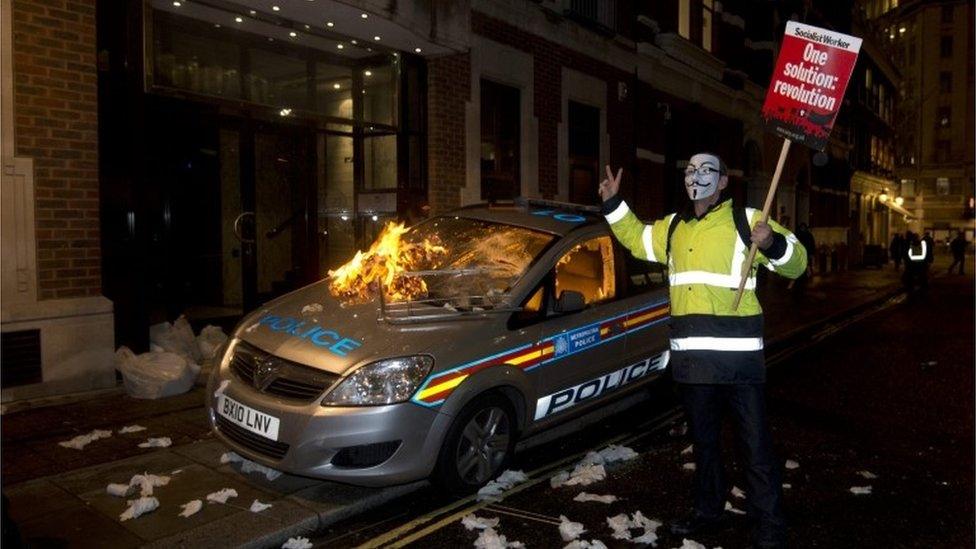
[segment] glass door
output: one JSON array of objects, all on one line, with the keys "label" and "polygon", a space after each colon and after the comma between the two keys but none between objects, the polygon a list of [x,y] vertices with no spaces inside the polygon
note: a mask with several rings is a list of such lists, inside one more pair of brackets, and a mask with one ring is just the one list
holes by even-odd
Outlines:
[{"label": "glass door", "polygon": [[[184,314],[198,329],[206,324],[219,324],[226,329],[232,326],[244,312],[243,305],[241,260],[243,251],[233,229],[235,220],[241,211],[241,149],[238,129],[217,124],[217,113],[205,106],[150,96],[147,123],[153,130],[147,133],[146,184],[131,191],[133,207],[123,219],[129,234],[145,233],[145,272],[140,291],[130,301],[145,307],[149,325],[172,320]],[[118,276],[130,278],[133,289],[140,283],[140,266],[129,265]]]},{"label": "glass door", "polygon": [[238,223],[242,237],[241,242],[245,251],[242,269],[245,310],[250,310],[269,300],[301,287],[309,281],[309,267],[315,264],[314,252],[309,245],[309,215],[310,189],[308,184],[309,164],[309,132],[278,127],[259,127],[247,135],[251,158],[242,157],[242,169],[247,170],[242,180],[243,214],[245,218]]},{"label": "glass door", "polygon": [[350,134],[320,133],[317,138],[318,160],[317,179],[318,271],[319,276],[324,276],[328,271],[341,265],[354,255],[357,249],[356,242],[356,219],[354,173],[354,137]]}]

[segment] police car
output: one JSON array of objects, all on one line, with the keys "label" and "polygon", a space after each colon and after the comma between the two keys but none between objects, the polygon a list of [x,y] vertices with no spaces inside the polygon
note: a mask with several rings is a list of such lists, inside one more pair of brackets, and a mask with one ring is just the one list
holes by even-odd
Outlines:
[{"label": "police car", "polygon": [[220,354],[208,388],[208,414],[216,435],[239,454],[276,469],[295,474],[367,486],[393,485],[430,477],[454,492],[472,491],[498,474],[511,458],[516,441],[573,420],[641,388],[663,372],[668,362],[666,322],[670,315],[664,266],[638,261],[618,247],[598,209],[543,201],[521,201],[504,206],[483,204],[467,207],[379,237],[372,248],[323,280],[270,302],[243,319]]}]

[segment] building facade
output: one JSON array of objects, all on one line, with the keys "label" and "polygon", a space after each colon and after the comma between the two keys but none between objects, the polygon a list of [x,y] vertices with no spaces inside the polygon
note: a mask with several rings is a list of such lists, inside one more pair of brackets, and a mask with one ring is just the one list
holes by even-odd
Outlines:
[{"label": "building facade", "polygon": [[[856,33],[850,12],[803,2],[683,0],[632,2],[609,0],[481,0],[412,2],[316,0],[275,4],[253,0],[70,0],[3,0],[3,193],[4,253],[17,256],[3,270],[4,400],[64,389],[52,383],[62,370],[82,388],[114,384],[110,353],[117,344],[147,351],[149,326],[185,315],[197,329],[210,322],[228,327],[266,300],[319,279],[369,242],[387,221],[410,222],[474,202],[523,196],[595,204],[604,164],[624,168],[623,194],[641,216],[658,216],[685,206],[682,174],[687,157],[704,149],[722,155],[729,167],[731,196],[751,206],[761,207],[782,141],[765,132],[758,115],[785,23],[790,19]],[[890,102],[900,78],[875,52],[859,65],[830,143],[823,153],[793,147],[771,214],[790,228],[807,222],[825,249],[877,243],[887,237],[889,210],[876,202],[882,191],[894,185]],[[29,357],[19,377],[6,378],[14,349]],[[81,359],[86,366],[53,366]]]},{"label": "building facade", "polygon": [[946,1],[881,2],[866,6],[866,15],[887,38],[886,49],[904,77],[896,112],[898,137],[896,159],[899,182],[898,188],[914,218],[911,228],[918,232],[930,232],[938,242],[945,242],[961,230],[971,243],[974,238],[974,126],[973,2],[964,0]]},{"label": "building facade", "polygon": [[2,286],[0,312],[2,332],[2,400],[6,401],[59,392],[83,391],[115,384],[112,362],[114,343],[112,304],[102,293],[97,89],[95,1],[42,4],[36,2],[4,0],[0,5],[0,68],[2,87],[0,110],[3,171],[1,177]]},{"label": "building facade", "polygon": [[853,261],[885,259],[888,245],[894,233],[904,231],[911,217],[903,205],[904,199],[898,191],[899,184],[895,159],[897,93],[901,85],[901,73],[891,61],[885,46],[885,36],[863,16],[863,11],[856,4],[851,14],[851,33],[865,38],[859,60],[848,91],[849,109],[848,114],[851,118],[849,164],[853,171],[850,184],[851,252]]}]

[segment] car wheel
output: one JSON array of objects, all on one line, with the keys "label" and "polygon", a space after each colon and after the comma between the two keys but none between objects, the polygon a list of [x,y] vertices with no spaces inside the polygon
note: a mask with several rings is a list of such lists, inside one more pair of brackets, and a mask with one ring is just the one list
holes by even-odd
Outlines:
[{"label": "car wheel", "polygon": [[452,493],[465,494],[474,491],[498,475],[509,462],[514,450],[517,433],[514,408],[506,398],[498,394],[488,394],[477,398],[462,409],[451,425],[442,445],[434,478],[437,483]]}]

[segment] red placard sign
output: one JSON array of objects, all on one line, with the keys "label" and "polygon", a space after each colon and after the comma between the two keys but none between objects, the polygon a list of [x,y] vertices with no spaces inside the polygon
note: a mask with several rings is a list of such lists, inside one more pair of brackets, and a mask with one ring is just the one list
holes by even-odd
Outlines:
[{"label": "red placard sign", "polygon": [[762,115],[767,129],[785,138],[818,150],[825,148],[858,55],[862,40],[852,36],[796,22],[789,21],[762,110]]}]

